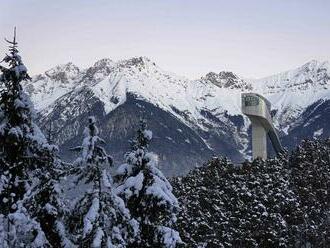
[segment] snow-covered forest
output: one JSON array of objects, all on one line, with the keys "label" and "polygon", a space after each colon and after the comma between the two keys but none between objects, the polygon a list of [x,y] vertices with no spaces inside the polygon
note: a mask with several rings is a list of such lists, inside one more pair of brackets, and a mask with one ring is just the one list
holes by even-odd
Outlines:
[{"label": "snow-covered forest", "polygon": [[[98,134],[95,117],[89,117],[81,146],[70,149],[79,153],[74,163],[70,164],[64,162],[59,158],[57,146],[49,143],[35,122],[35,113],[29,98],[22,89],[21,82],[30,78],[18,52],[16,38],[9,42],[10,50],[3,60],[8,66],[1,66],[0,131],[0,235],[0,247],[6,248],[23,247],[109,247],[175,247],[182,243],[179,233],[175,230],[176,214],[179,208],[177,199],[172,193],[172,186],[157,167],[157,156],[147,150],[152,137],[152,132],[148,130],[145,122],[141,119],[140,127],[131,142],[131,150],[125,154],[126,163],[118,167],[114,177],[109,173],[114,161],[102,146],[105,142]],[[72,201],[68,195],[75,194]]]},{"label": "snow-covered forest", "polygon": [[105,148],[107,144],[98,129],[98,120],[92,116],[87,118],[84,134],[81,138],[81,145],[69,148],[76,160],[71,163],[65,161],[60,157],[59,148],[48,139],[38,126],[34,108],[22,85],[31,79],[18,51],[18,46],[15,35],[13,41],[8,41],[9,51],[2,61],[0,82],[0,247],[7,248],[26,247],[30,248],[57,247],[147,248],[204,247],[330,247],[330,203],[329,199],[330,179],[330,140],[305,141],[291,153],[285,153],[275,159],[257,160],[237,165],[222,157],[216,157],[192,171],[187,176],[166,179],[158,165],[158,156],[150,150],[153,134],[144,118],[140,119],[135,135],[129,141],[130,149],[126,151],[123,164],[116,164],[111,155],[111,150]]},{"label": "snow-covered forest", "polygon": [[186,176],[177,178],[173,180],[174,191],[181,204],[181,210],[178,219],[178,229],[184,242],[190,247],[324,247],[329,247],[330,241],[330,200],[329,196],[330,182],[330,139],[322,141],[305,141],[290,154],[285,154],[277,158],[264,161],[259,159],[252,162],[246,162],[237,167],[225,158],[213,158],[203,166],[191,172]]}]

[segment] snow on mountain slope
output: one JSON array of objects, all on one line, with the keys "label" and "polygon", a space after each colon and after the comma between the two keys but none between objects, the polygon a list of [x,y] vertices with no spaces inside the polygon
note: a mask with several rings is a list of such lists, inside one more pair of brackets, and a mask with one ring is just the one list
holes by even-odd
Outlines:
[{"label": "snow on mountain slope", "polygon": [[31,81],[25,81],[23,86],[27,91],[30,95],[35,107],[38,111],[42,110],[46,108],[53,103],[59,98],[65,94],[71,91],[76,87],[80,80],[81,76],[81,72],[79,68],[71,63],[68,64],[57,66],[47,71],[43,74],[38,75],[33,77]]},{"label": "snow on mountain slope", "polygon": [[320,62],[313,60],[296,69],[277,74],[276,75],[252,81],[254,91],[259,92],[269,99],[272,104],[273,109],[277,110],[276,117],[275,115],[276,126],[287,132],[291,126],[299,116],[307,107],[320,99],[330,99],[330,66],[329,62]]},{"label": "snow on mountain slope", "polygon": [[293,70],[291,70],[268,77],[255,80],[253,84],[255,88],[261,89],[264,94],[272,94],[287,91],[293,92],[300,91],[304,91],[312,88],[316,88],[315,90],[327,89],[326,85],[329,83],[330,75],[330,65],[328,61],[322,62],[313,60]]},{"label": "snow on mountain slope", "polygon": [[104,78],[94,85],[92,86],[94,93],[103,101],[107,113],[111,111],[121,104],[125,102],[127,93],[129,92],[135,94],[139,97],[144,99],[167,111],[171,111],[171,105],[175,105],[181,109],[185,108],[189,108],[190,105],[187,100],[185,90],[189,81],[183,78],[175,77],[163,71],[148,59],[141,57],[139,58],[134,58],[130,60],[120,61],[111,68],[111,72]]},{"label": "snow on mountain slope", "polygon": [[[45,121],[55,108],[61,110],[58,123],[58,129],[63,128],[69,116],[76,117],[80,115],[98,101],[102,102],[105,115],[109,114],[127,101],[127,95],[133,95],[137,99],[150,103],[174,116],[180,121],[195,131],[210,149],[219,152],[219,140],[223,140],[240,151],[243,156],[248,155],[249,145],[247,133],[249,126],[248,118],[241,116],[240,96],[242,92],[253,91],[263,94],[271,101],[273,109],[276,113],[274,117],[276,127],[287,133],[296,125],[295,123],[306,108],[320,99],[330,99],[330,70],[328,62],[312,61],[296,69],[257,80],[245,80],[231,72],[209,73],[205,76],[196,80],[191,80],[163,70],[145,56],[115,62],[109,59],[102,59],[89,68],[82,70],[71,64],[56,67],[43,74],[33,77],[32,81],[24,86],[30,94],[42,119]],[[65,130],[69,138],[77,134],[73,131]]]},{"label": "snow on mountain slope", "polygon": [[[239,150],[244,151],[246,140],[242,141],[239,128],[232,122],[228,119],[227,114],[234,115],[240,115],[240,95],[242,90],[246,90],[246,84],[243,80],[231,81],[228,88],[225,86],[229,84],[224,83],[224,87],[220,87],[209,79],[190,80],[165,71],[146,58],[140,57],[129,60],[121,61],[112,67],[111,71],[108,76],[91,87],[94,93],[104,104],[106,113],[110,112],[125,102],[128,93],[135,95],[139,99],[144,100],[175,116],[181,121],[190,127],[208,132],[212,129],[217,135],[232,136],[231,141]],[[208,147],[213,150],[217,149],[215,141],[209,141],[209,137],[200,135]],[[226,80],[223,76],[222,81]]]},{"label": "snow on mountain slope", "polygon": [[[52,132],[56,134],[53,141],[57,143],[67,159],[71,159],[67,151],[68,147],[74,146],[81,136],[82,124],[89,114],[97,115],[102,124],[102,131],[108,139],[109,147],[116,158],[122,158],[121,154],[128,148],[124,145],[134,132],[134,121],[144,115],[142,109],[147,108],[143,111],[149,114],[149,122],[153,127],[156,139],[154,150],[161,158],[160,165],[169,176],[175,173],[182,173],[206,160],[213,154],[225,154],[235,161],[241,161],[247,148],[248,140],[246,135],[245,124],[242,117],[233,115],[240,115],[240,93],[249,84],[231,73],[219,73],[222,85],[220,86],[217,78],[204,78],[197,80],[189,80],[185,78],[163,70],[147,58],[141,57],[115,62],[104,58],[88,68],[78,72],[75,80],[61,73],[66,70],[59,66],[52,74],[59,74],[64,78],[70,78],[67,83],[70,87],[63,86],[63,80],[52,79],[45,74],[34,77],[29,92],[37,108],[40,126],[47,132],[50,123],[52,123]],[[55,88],[50,91],[47,99],[47,85]],[[140,110],[132,113],[132,108]],[[228,74],[228,80],[224,77]]]},{"label": "snow on mountain slope", "polygon": [[[191,81],[185,78],[162,70],[147,58],[141,57],[112,63],[105,59],[98,62],[92,67],[78,74],[75,81],[68,80],[66,86],[60,80],[52,81],[47,77],[41,75],[34,78],[31,84],[26,86],[36,105],[37,110],[43,112],[47,107],[51,107],[51,101],[58,99],[67,93],[71,90],[78,90],[82,87],[87,87],[104,103],[106,114],[114,110],[114,109],[125,102],[127,93],[131,93],[173,114],[186,123],[193,124],[205,130],[205,123],[212,124],[201,114],[201,110],[206,110],[211,111],[216,115],[220,115],[227,111],[232,114],[240,114],[239,101],[239,95],[242,90],[239,84],[235,87],[235,82],[230,83],[231,88],[221,88],[214,83],[209,78],[205,79]],[[62,74],[62,68],[58,68],[59,70],[58,74]],[[30,85],[35,86],[31,91]],[[95,67],[99,67],[96,74]],[[49,91],[45,90],[48,88],[52,89]],[[103,70],[103,74],[98,72]],[[239,80],[240,85],[243,81]],[[235,102],[233,105],[233,98]]]},{"label": "snow on mountain slope", "polygon": [[269,98],[275,109],[285,110],[287,106],[299,109],[307,106],[319,99],[329,97],[330,62],[319,62],[314,60],[296,69],[281,73],[268,77],[255,80],[243,80],[231,72],[210,73],[198,80],[189,80],[183,77],[164,71],[146,57],[138,57],[113,63],[110,59],[102,59],[86,70],[82,70],[71,63],[56,67],[42,74],[35,76],[31,82],[26,83],[25,87],[32,97],[38,111],[43,110],[67,93],[80,87],[87,86],[105,103],[107,112],[111,111],[117,106],[123,103],[127,92],[135,93],[141,97],[168,111],[173,112],[173,107],[190,114],[194,121],[200,118],[199,110],[204,108],[221,113],[226,110],[231,114],[240,114],[240,92],[253,91],[258,92]]}]

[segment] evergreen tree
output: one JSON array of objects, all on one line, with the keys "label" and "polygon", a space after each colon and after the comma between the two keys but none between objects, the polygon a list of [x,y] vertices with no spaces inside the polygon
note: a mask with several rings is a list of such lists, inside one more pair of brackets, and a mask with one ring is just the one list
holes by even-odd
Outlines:
[{"label": "evergreen tree", "polygon": [[178,232],[172,228],[176,220],[176,213],[178,209],[178,202],[176,198],[172,193],[172,187],[168,181],[157,167],[157,161],[156,156],[148,151],[148,146],[152,136],[152,132],[146,129],[146,122],[141,120],[137,135],[132,142],[132,150],[125,155],[126,163],[120,166],[117,171],[116,178],[119,184],[117,188],[118,193],[124,200],[133,217],[139,221],[140,227],[140,235],[135,241],[127,246],[133,248],[160,247],[173,248],[180,244],[181,240]]},{"label": "evergreen tree", "polygon": [[18,53],[15,28],[13,41],[5,40],[10,44],[9,49],[9,54],[1,61],[8,64],[8,67],[0,66],[1,73],[0,78],[1,85],[0,98],[0,211],[2,231],[0,234],[0,244],[4,247],[48,247],[49,245],[43,232],[38,222],[34,220],[24,205],[26,193],[30,192],[32,186],[36,184],[35,170],[44,166],[52,160],[52,153],[53,147],[49,146],[45,138],[34,121],[34,114],[33,107],[28,97],[24,92],[21,85],[21,81],[31,79],[27,73],[27,69]]},{"label": "evergreen tree", "polygon": [[68,207],[69,204],[65,201],[63,190],[61,186],[61,179],[66,176],[66,171],[68,170],[60,160],[55,156],[56,152],[56,148],[55,146],[50,160],[41,168],[36,169],[34,173],[38,180],[27,195],[27,196],[24,202],[31,215],[37,219],[48,240],[52,247],[74,248],[74,246],[67,233],[65,220],[69,214]]},{"label": "evergreen tree", "polygon": [[98,136],[98,130],[96,126],[94,117],[90,117],[88,126],[85,130],[85,137],[82,146],[71,149],[82,151],[82,155],[76,160],[74,164],[77,168],[77,182],[83,182],[91,185],[91,189],[86,192],[76,205],[70,223],[70,227],[72,231],[76,236],[79,247],[126,247],[128,242],[132,242],[138,230],[138,224],[131,216],[122,199],[114,193],[112,179],[108,172],[109,168],[112,164],[112,160],[101,145],[105,141]]}]

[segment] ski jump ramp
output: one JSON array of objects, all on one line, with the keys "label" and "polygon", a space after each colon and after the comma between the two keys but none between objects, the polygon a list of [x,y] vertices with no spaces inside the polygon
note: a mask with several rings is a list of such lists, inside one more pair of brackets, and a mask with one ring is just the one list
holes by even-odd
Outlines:
[{"label": "ski jump ramp", "polygon": [[277,133],[275,128],[272,122],[272,118],[270,112],[271,108],[271,104],[267,99],[260,95],[255,93],[242,93],[241,97],[242,103],[242,110],[243,114],[247,115],[251,121],[252,125],[252,147],[253,159],[258,158],[267,159],[267,134],[271,142],[274,149],[277,154],[283,152],[283,149]]}]

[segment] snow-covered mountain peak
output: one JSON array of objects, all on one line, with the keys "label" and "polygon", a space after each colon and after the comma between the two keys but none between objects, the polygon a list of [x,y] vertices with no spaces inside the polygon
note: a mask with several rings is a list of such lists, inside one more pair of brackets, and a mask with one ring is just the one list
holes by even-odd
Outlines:
[{"label": "snow-covered mountain peak", "polygon": [[278,122],[285,126],[296,119],[305,108],[319,99],[330,99],[330,91],[326,90],[330,81],[328,62],[311,61],[295,69],[257,80],[250,80],[241,78],[232,72],[222,71],[218,73],[212,72],[197,80],[191,80],[163,70],[147,57],[135,57],[126,60],[122,60],[117,62],[107,58],[99,60],[92,66],[84,70],[80,70],[71,63],[53,68],[45,73],[33,78],[32,83],[27,83],[25,87],[32,97],[38,111],[51,111],[53,105],[56,101],[61,102],[65,96],[79,95],[83,92],[87,91],[104,104],[105,113],[109,113],[127,101],[127,95],[133,95],[139,99],[142,99],[174,115],[185,123],[202,128],[217,125],[209,118],[210,113],[220,120],[228,113],[232,115],[241,115],[240,102],[241,92],[255,91],[264,95],[271,101],[273,108],[278,110],[277,117]]},{"label": "snow-covered mountain peak", "polygon": [[210,72],[203,77],[201,79],[207,82],[212,83],[217,86],[221,88],[238,89],[246,91],[247,90],[252,90],[252,85],[244,80],[240,78],[235,74],[233,72],[225,71],[221,71],[220,73]]},{"label": "snow-covered mountain peak", "polygon": [[255,80],[251,80],[254,90],[266,96],[272,104],[272,107],[277,110],[276,118],[277,126],[281,126],[281,129],[287,131],[294,122],[307,107],[320,99],[330,99],[330,72],[329,61],[321,62],[316,60],[312,60],[295,69],[276,74],[272,76]]},{"label": "snow-covered mountain peak", "polygon": [[300,91],[322,91],[327,88],[330,83],[330,69],[329,62],[320,62],[316,60],[313,60],[295,69],[291,70],[268,77],[255,80],[251,83],[261,92],[265,94],[274,94],[287,91],[295,92]]},{"label": "snow-covered mountain peak", "polygon": [[320,69],[329,69],[329,62],[327,61],[323,61],[323,62],[316,60],[312,60],[300,67],[300,68],[307,73],[310,72],[314,72],[319,70]]},{"label": "snow-covered mountain peak", "polygon": [[79,74],[80,73],[80,69],[75,65],[71,62],[69,62],[69,63],[61,65],[59,65],[45,72],[45,74],[46,76],[62,83],[66,83],[71,80],[75,79]]},{"label": "snow-covered mountain peak", "polygon": [[92,67],[96,68],[100,68],[109,67],[113,66],[114,62],[114,61],[109,58],[103,58],[95,62],[93,66]]},{"label": "snow-covered mountain peak", "polygon": [[27,90],[33,101],[37,110],[43,109],[47,107],[60,97],[74,89],[78,84],[80,77],[81,79],[82,74],[81,70],[77,66],[70,62],[70,63],[59,65],[51,69],[42,74],[33,77],[31,81],[25,81],[22,86]]},{"label": "snow-covered mountain peak", "polygon": [[205,81],[213,84],[221,88],[235,89],[239,89],[243,91],[247,91],[252,90],[252,85],[244,80],[238,77],[235,73],[228,71],[222,71],[218,73],[212,72],[210,72],[203,77],[201,79]]},{"label": "snow-covered mountain peak", "polygon": [[147,57],[142,56],[140,57],[134,57],[126,60],[122,60],[118,62],[118,66],[130,68],[131,67],[136,67],[142,69],[143,69],[147,67],[152,67],[157,65],[153,62]]},{"label": "snow-covered mountain peak", "polygon": [[330,62],[326,61],[321,62],[316,60],[313,60],[305,64],[301,67],[297,69],[297,75],[300,74],[301,74],[309,78],[315,77],[315,83],[321,83],[322,85],[326,82],[324,81],[328,81],[330,77],[330,68],[329,63]]},{"label": "snow-covered mountain peak", "polygon": [[[144,99],[156,105],[161,106],[168,111],[172,111],[171,106],[176,106],[178,101],[182,102],[182,98],[186,98],[186,90],[189,80],[165,71],[160,68],[152,61],[146,57],[135,57],[126,60],[122,60],[115,63],[108,74],[101,80],[91,86],[91,89],[94,93],[104,104],[105,112],[108,113],[126,101],[126,95],[129,94],[137,96],[136,97]],[[186,101],[185,106],[189,105]]]},{"label": "snow-covered mountain peak", "polygon": [[93,86],[99,83],[104,80],[108,80],[110,76],[110,78],[127,77],[125,78],[134,76],[139,77],[138,75],[142,72],[150,74],[156,73],[160,69],[151,60],[146,57],[135,57],[125,60],[121,60],[117,62],[112,61],[112,60],[107,58],[99,60],[92,66],[86,70],[84,75],[82,79],[82,85],[88,85]]},{"label": "snow-covered mountain peak", "polygon": [[99,82],[102,81],[105,77],[109,75],[113,69],[114,65],[115,67],[115,62],[108,58],[103,58],[94,63],[93,66],[90,67],[86,69],[82,78],[80,84],[85,85],[94,85]]}]

